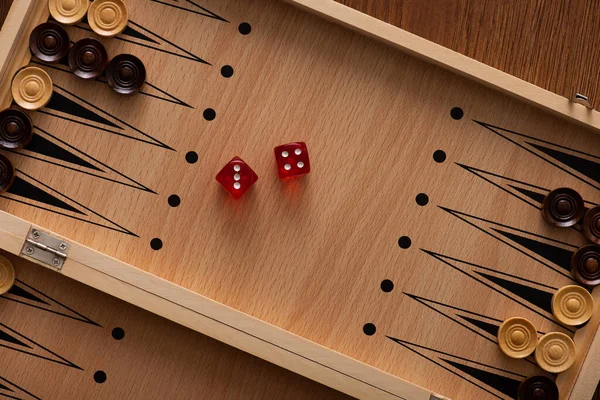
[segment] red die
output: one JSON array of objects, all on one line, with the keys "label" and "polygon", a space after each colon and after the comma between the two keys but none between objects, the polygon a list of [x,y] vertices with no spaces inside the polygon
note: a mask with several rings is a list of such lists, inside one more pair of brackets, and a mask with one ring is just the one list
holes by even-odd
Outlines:
[{"label": "red die", "polygon": [[279,146],[274,149],[279,176],[282,179],[290,178],[308,174],[310,171],[310,162],[306,144],[303,142],[294,142]]},{"label": "red die", "polygon": [[217,174],[216,179],[223,187],[224,189],[236,199],[240,198],[258,179],[258,177],[254,171],[240,158],[236,156],[226,164],[224,168]]}]

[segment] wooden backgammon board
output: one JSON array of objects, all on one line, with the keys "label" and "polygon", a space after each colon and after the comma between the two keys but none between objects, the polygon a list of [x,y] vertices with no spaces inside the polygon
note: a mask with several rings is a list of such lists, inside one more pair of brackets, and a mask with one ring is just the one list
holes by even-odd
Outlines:
[{"label": "wooden backgammon board", "polygon": [[[328,0],[258,1],[223,0],[202,2],[127,0],[128,21],[111,29],[107,21],[124,13],[120,1],[95,0],[83,21],[59,21],[67,32],[46,40],[34,29],[47,21],[54,1],[28,0],[15,2],[0,38],[0,109],[27,110],[34,134],[21,146],[10,135],[28,129],[7,124],[4,150],[6,183],[0,198],[0,245],[7,251],[357,398],[414,399],[517,399],[523,382],[532,376],[556,386],[562,399],[590,399],[600,376],[597,332],[600,316],[595,306],[583,327],[561,323],[552,307],[554,294],[567,285],[591,288],[599,266],[579,256],[595,225],[580,218],[598,203],[600,123],[599,113]],[[516,316],[533,322],[533,337],[559,332],[566,340],[547,348],[548,363],[572,357],[572,366],[556,375],[536,357],[510,358],[497,345],[501,323]],[[43,48],[73,42],[55,61]],[[310,167],[310,173],[294,180],[280,180],[283,174]],[[234,195],[258,178],[244,195],[235,200],[215,180],[216,175]],[[576,209],[566,228],[557,228],[558,215]],[[581,195],[581,199],[567,192],[556,198],[556,188],[569,188]],[[530,396],[553,398],[544,388]],[[273,149],[289,142],[307,144],[283,149]],[[79,2],[58,2],[68,11]],[[248,164],[227,164],[236,155]],[[573,274],[573,260],[584,260]],[[294,162],[275,164],[290,155]],[[597,304],[599,291],[589,291]]]},{"label": "wooden backgammon board", "polygon": [[15,284],[10,291],[0,297],[0,398],[31,400],[38,399],[176,399],[194,398],[211,399],[262,399],[271,398],[302,399],[347,399],[345,395],[204,336],[67,278],[55,275],[52,271],[1,251],[0,257],[7,257],[13,264],[17,274]]}]

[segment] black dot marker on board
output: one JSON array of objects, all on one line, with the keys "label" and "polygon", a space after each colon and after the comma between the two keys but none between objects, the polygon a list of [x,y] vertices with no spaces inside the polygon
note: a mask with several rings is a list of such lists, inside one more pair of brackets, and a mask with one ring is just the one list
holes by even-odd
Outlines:
[{"label": "black dot marker on board", "polygon": [[168,201],[169,206],[173,207],[177,207],[180,205],[181,201],[180,197],[178,195],[174,194],[169,196]]},{"label": "black dot marker on board", "polygon": [[105,372],[100,370],[95,372],[93,377],[95,382],[101,384],[105,382],[107,378],[107,376]]},{"label": "black dot marker on board", "polygon": [[371,336],[375,334],[376,330],[376,329],[375,325],[371,323],[368,323],[363,326],[363,331],[367,336]]},{"label": "black dot marker on board", "polygon": [[382,291],[386,293],[388,293],[392,291],[394,287],[394,285],[392,281],[388,279],[382,281],[380,286]]},{"label": "black dot marker on board", "polygon": [[458,120],[462,119],[464,115],[464,111],[459,107],[455,107],[451,109],[450,114],[453,119]]},{"label": "black dot marker on board", "polygon": [[197,153],[193,151],[190,151],[186,153],[185,158],[188,163],[193,164],[197,162],[199,157]]},{"label": "black dot marker on board", "polygon": [[424,206],[428,204],[429,200],[428,196],[424,193],[419,193],[416,197],[416,201],[419,206]]},{"label": "black dot marker on board", "polygon": [[210,108],[209,108],[205,110],[204,109],[203,116],[205,120],[210,121],[214,120],[216,117],[216,113],[214,109]]},{"label": "black dot marker on board", "polygon": [[446,153],[442,150],[436,150],[433,154],[433,158],[435,162],[439,163],[443,163],[446,159]]},{"label": "black dot marker on board", "polygon": [[411,239],[407,236],[403,236],[399,238],[398,243],[399,247],[400,247],[403,249],[408,249],[411,245]]},{"label": "black dot marker on board", "polygon": [[121,340],[123,339],[125,335],[125,331],[121,328],[119,327],[117,327],[113,329],[111,334],[112,336],[115,340]]},{"label": "black dot marker on board", "polygon": [[246,22],[242,22],[238,27],[238,31],[243,35],[247,35],[251,33],[252,28],[250,24]]},{"label": "black dot marker on board", "polygon": [[151,240],[150,245],[153,250],[159,250],[163,247],[163,243],[161,239],[157,238],[155,238]]},{"label": "black dot marker on board", "polygon": [[229,65],[226,65],[221,68],[221,75],[226,78],[230,78],[234,75],[234,71],[233,67]]}]

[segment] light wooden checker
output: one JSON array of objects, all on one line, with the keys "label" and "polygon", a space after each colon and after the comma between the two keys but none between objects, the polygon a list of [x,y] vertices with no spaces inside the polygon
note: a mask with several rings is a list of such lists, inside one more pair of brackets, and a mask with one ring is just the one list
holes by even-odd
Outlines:
[{"label": "light wooden checker", "polygon": [[[238,1],[206,2],[207,11],[189,12],[165,4],[128,1],[131,34],[103,41],[111,55],[130,52],[146,62],[150,90],[133,98],[117,97],[103,82],[82,82],[69,73],[45,66],[56,86],[52,107],[31,115],[40,135],[88,163],[78,166],[28,152],[8,154],[24,181],[60,199],[62,208],[23,199],[23,190],[0,201],[0,208],[145,271],[382,370],[452,398],[511,398],[512,394],[480,380],[482,371],[510,379],[514,387],[528,375],[542,373],[533,363],[508,359],[498,350],[492,330],[508,317],[524,316],[543,333],[555,330],[571,334],[576,330],[553,323],[549,299],[557,288],[572,283],[564,259],[585,241],[576,229],[556,230],[545,224],[539,211],[540,199],[553,187],[574,187],[588,202],[598,202],[598,183],[590,170],[574,171],[571,156],[597,163],[598,136],[469,81],[281,3],[258,1],[249,6]],[[306,179],[283,185],[276,177],[272,147],[298,139],[307,142],[313,171]],[[234,154],[244,158],[259,175],[258,184],[238,202],[231,201],[214,180],[214,175]],[[598,326],[598,315],[590,323],[580,345],[580,358],[560,389],[569,393]],[[84,26],[68,28],[73,41],[90,35]],[[238,24],[247,21],[253,26],[250,36],[238,33]],[[230,80],[220,76],[223,65],[233,65],[235,72]],[[200,161],[188,165],[185,154],[196,150]],[[202,115],[207,108],[216,110],[216,119],[207,122]],[[164,246],[156,252],[150,248],[152,238],[160,238]],[[175,193],[182,204],[172,209],[167,200]],[[386,278],[395,284],[390,293],[379,287]],[[411,248],[400,248],[400,237],[410,237]],[[432,155],[441,149],[447,157],[438,163]],[[523,298],[515,284],[530,288]]]},{"label": "light wooden checker", "polygon": [[145,399],[149,400],[202,398],[211,400],[284,398],[289,399],[347,399],[347,396],[166,320],[93,289],[25,260],[0,252],[1,257],[7,256],[14,264],[17,276],[14,289],[0,298],[0,397],[26,400],[41,399]]}]

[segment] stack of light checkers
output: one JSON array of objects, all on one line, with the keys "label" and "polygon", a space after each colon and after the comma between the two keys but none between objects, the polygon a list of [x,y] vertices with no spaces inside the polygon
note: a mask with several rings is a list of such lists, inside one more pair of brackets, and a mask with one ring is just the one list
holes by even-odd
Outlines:
[{"label": "stack of light checkers", "polygon": [[[583,199],[574,189],[560,188],[551,192],[545,197],[542,208],[542,214],[545,220],[556,227],[570,227],[580,224],[585,237],[593,243],[580,247],[571,257],[570,267],[573,278],[583,286],[571,285],[562,287],[554,293],[551,304],[554,317],[560,323],[566,326],[579,327],[586,323],[592,317],[595,307],[594,300],[589,290],[600,283],[600,205],[586,210]],[[535,362],[544,370],[551,373],[565,372],[576,360],[576,349],[574,341],[566,334],[558,332],[547,333],[538,338],[538,333],[534,325],[525,318],[510,318],[503,322],[498,331],[498,343],[502,351],[508,356],[514,358],[525,358],[534,353]],[[530,399],[558,399],[559,394],[555,383],[549,378],[542,376],[535,376],[527,379],[520,385],[518,398],[523,400]]]},{"label": "stack of light checkers", "polygon": [[[139,92],[145,83],[146,75],[145,65],[136,57],[128,54],[120,54],[108,61],[108,54],[101,42],[92,38],[81,39],[71,47],[68,32],[58,23],[50,21],[39,25],[31,33],[29,40],[30,49],[33,56],[46,63],[56,63],[68,56],[68,65],[76,76],[85,79],[94,79],[104,74],[108,84],[116,93],[130,95]],[[0,148],[11,149],[20,149],[26,147],[33,138],[33,124],[30,118],[22,109],[33,111],[42,108],[50,101],[53,91],[53,83],[47,72],[40,68],[28,66],[18,71],[13,78],[11,85],[11,92],[14,102],[21,108],[13,107],[0,111]],[[87,0],[49,0],[49,8],[52,18],[61,24],[70,25],[80,22],[87,16],[87,21],[94,32],[103,37],[111,37],[120,33],[126,28],[128,21],[128,11],[122,0],[95,0],[92,4]],[[13,182],[15,174],[14,167],[8,158],[0,154],[0,193],[6,191]]]},{"label": "stack of light checkers", "polygon": [[[510,318],[503,322],[498,331],[498,343],[501,349],[507,356],[518,359],[527,357],[535,352],[535,360],[540,367],[547,372],[556,373],[564,372],[574,363],[576,354],[575,344],[571,338],[564,333],[556,332],[546,333],[539,338],[535,326],[525,318],[516,317]],[[568,285],[557,290],[552,299],[552,310],[557,321],[566,326],[580,326],[585,323],[591,318],[594,308],[594,301],[592,296],[585,288],[575,285]]]}]

